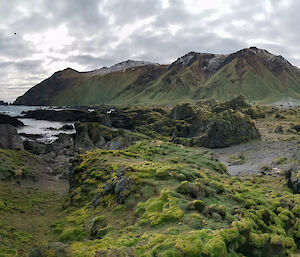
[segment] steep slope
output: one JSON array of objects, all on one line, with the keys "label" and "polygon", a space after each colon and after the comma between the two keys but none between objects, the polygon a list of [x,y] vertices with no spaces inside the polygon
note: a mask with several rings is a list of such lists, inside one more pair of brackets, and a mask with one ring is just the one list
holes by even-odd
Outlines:
[{"label": "steep slope", "polygon": [[152,104],[172,104],[186,101],[193,102],[205,98],[214,98],[222,100],[227,100],[237,95],[243,94],[249,101],[255,102],[272,103],[287,99],[300,99],[300,70],[292,65],[281,56],[274,55],[265,50],[251,47],[229,55],[220,55],[191,52],[178,59],[170,65],[162,65],[138,61],[129,60],[110,67],[88,72],[78,72],[71,69],[67,69],[56,73],[48,79],[37,85],[16,100],[14,104],[39,105],[89,105],[110,104],[115,105]]}]

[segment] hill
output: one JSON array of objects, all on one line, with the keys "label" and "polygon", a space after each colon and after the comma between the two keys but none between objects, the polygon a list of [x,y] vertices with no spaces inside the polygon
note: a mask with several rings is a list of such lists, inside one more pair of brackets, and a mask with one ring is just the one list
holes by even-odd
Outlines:
[{"label": "hill", "polygon": [[55,73],[50,77],[32,88],[13,103],[17,105],[99,105],[103,104],[114,105],[133,105],[146,104],[151,105],[172,104],[186,101],[193,102],[205,98],[213,98],[221,100],[227,100],[237,95],[244,95],[250,102],[273,103],[283,101],[283,99],[300,99],[300,70],[281,56],[274,55],[265,50],[251,47],[229,55],[221,55],[191,52],[178,59],[170,65],[163,65],[138,61],[126,61],[110,67],[88,72],[79,72],[70,68]]}]

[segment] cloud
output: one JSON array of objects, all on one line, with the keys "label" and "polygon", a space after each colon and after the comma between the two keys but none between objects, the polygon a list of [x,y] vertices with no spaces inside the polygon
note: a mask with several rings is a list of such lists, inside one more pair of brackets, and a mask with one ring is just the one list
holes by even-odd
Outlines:
[{"label": "cloud", "polygon": [[11,100],[22,94],[28,89],[49,76],[55,71],[70,67],[83,71],[97,69],[103,66],[109,66],[124,60],[133,59],[164,63],[169,63],[190,51],[220,53],[230,53],[249,46],[254,45],[282,55],[296,65],[300,65],[299,43],[300,37],[299,30],[300,18],[298,14],[300,10],[300,2],[296,0],[254,0],[250,2],[246,0],[213,0],[209,1],[187,0],[126,0],[91,0],[87,1],[77,0],[70,1],[36,0],[12,0],[0,2],[0,95],[5,100]]}]

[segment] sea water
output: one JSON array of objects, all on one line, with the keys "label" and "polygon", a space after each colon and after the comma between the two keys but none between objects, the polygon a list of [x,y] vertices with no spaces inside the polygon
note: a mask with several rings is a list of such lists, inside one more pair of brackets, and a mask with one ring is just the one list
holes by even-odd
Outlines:
[{"label": "sea water", "polygon": [[[0,112],[14,117],[19,117],[18,119],[23,122],[25,126],[17,128],[18,133],[41,135],[42,137],[36,139],[36,141],[50,143],[54,141],[58,138],[59,133],[64,133],[68,134],[75,133],[75,130],[70,130],[66,131],[58,130],[64,125],[75,125],[71,122],[59,122],[55,121],[39,120],[28,118],[21,118],[25,115],[21,112],[26,112],[26,111],[42,109],[61,110],[54,107],[36,106],[19,106],[9,105],[7,106],[0,106]],[[28,140],[28,138],[22,137],[23,140]]]}]

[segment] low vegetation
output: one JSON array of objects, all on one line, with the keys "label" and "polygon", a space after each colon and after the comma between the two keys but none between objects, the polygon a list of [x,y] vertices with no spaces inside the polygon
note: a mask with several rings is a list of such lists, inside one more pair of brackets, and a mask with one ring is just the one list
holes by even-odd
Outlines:
[{"label": "low vegetation", "polygon": [[72,174],[71,195],[69,204],[56,222],[51,225],[52,232],[58,236],[60,241],[67,244],[72,256],[213,256],[287,256],[296,250],[300,242],[300,230],[299,195],[293,195],[286,186],[282,174],[272,176],[232,177],[227,174],[224,166],[216,161],[208,152],[160,141],[142,141],[124,150],[95,150],[81,155],[74,163],[74,170]]}]

